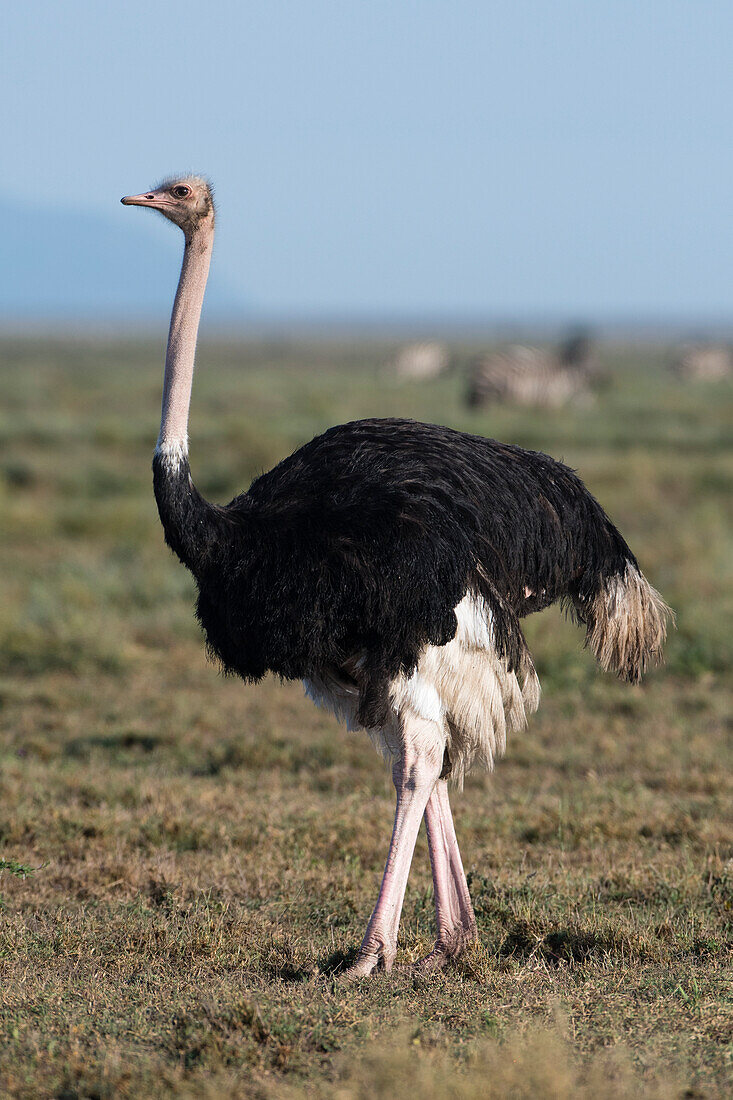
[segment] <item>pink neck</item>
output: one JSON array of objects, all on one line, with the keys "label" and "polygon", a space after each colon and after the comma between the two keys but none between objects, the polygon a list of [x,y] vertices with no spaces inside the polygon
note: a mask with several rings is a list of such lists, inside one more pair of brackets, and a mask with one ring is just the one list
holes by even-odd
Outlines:
[{"label": "pink neck", "polygon": [[166,355],[160,432],[156,451],[177,463],[188,454],[187,430],[198,328],[209,269],[214,236],[213,221],[205,220],[186,240],[180,277],[171,317]]}]

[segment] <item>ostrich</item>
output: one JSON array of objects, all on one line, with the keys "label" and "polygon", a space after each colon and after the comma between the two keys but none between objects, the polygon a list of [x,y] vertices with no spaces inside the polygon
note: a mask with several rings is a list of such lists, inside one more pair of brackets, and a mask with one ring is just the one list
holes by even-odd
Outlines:
[{"label": "ostrich", "polygon": [[189,474],[187,428],[196,339],[213,243],[215,212],[210,185],[198,176],[170,179],[149,192],[123,198],[122,203],[156,209],[184,231],[185,247],[166,351],[161,426],[153,461],[154,490],[167,544],[192,573],[198,588],[197,612],[210,651],[227,671],[256,682],[269,670],[285,679],[301,679],[312,698],[354,727],[363,728],[390,764],[397,798],[394,825],[381,888],[350,978],[393,967],[406,884],[421,819],[425,819],[434,886],[437,933],[434,949],[419,965],[431,971],[460,954],[478,935],[451,814],[447,780],[459,784],[473,765],[489,767],[504,748],[507,728],[520,729],[539,702],[539,683],[520,625],[521,617],[562,600],[586,628],[586,640],[603,667],[635,683],[650,660],[660,658],[668,608],[643,575],[626,542],[573,471],[545,455],[443,427],[399,419],[367,419],[333,427],[294,452],[224,507],[210,503],[198,493]]}]

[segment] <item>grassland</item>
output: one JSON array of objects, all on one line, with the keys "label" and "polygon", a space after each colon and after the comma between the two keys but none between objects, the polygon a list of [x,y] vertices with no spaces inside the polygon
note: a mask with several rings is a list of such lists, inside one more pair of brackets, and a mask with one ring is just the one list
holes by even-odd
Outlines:
[{"label": "grassland", "polygon": [[[259,471],[332,422],[364,415],[411,415],[545,449],[576,467],[621,527],[649,576],[679,612],[665,667],[634,690],[598,673],[574,628],[550,611],[526,624],[545,692],[539,713],[492,776],[476,775],[454,802],[482,943],[460,966],[428,978],[404,970],[345,987],[336,975],[357,947],[376,892],[392,819],[392,786],[364,735],[347,733],[306,701],[298,684],[243,687],[207,666],[191,611],[193,584],[164,547],[150,488],[150,454],[157,427],[161,348],[156,344],[6,342],[1,347],[0,490],[0,1095],[10,1097],[360,1097],[724,1097],[733,1092],[733,706],[733,385],[686,385],[665,375],[661,351],[605,352],[608,384],[596,405],[548,413],[463,409],[459,373],[422,386],[398,383],[380,368],[389,350],[378,345],[203,345],[193,398],[192,462],[199,486],[211,498],[227,500]],[[420,838],[406,901],[399,960],[408,963],[431,945],[432,892],[426,846]]]}]

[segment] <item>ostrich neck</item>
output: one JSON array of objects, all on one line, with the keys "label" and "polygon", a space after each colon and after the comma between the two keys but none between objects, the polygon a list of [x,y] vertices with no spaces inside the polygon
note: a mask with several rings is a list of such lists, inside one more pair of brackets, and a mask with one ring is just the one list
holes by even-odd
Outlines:
[{"label": "ostrich neck", "polygon": [[181,272],[172,312],[166,353],[161,424],[156,453],[177,465],[188,453],[187,430],[197,336],[210,262],[214,236],[214,224],[206,221],[186,238]]},{"label": "ostrich neck", "polygon": [[153,461],[154,490],[166,542],[198,578],[206,568],[217,540],[218,509],[200,496],[191,480],[188,459],[187,429],[197,335],[213,243],[213,223],[207,222],[187,238],[179,282],[172,313],[166,356],[160,433]]}]

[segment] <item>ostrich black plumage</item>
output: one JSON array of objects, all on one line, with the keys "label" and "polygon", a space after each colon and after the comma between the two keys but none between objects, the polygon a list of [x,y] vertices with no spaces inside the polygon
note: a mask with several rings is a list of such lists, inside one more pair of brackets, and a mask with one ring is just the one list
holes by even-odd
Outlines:
[{"label": "ostrich black plumage", "polygon": [[379,896],[351,975],[359,976],[392,966],[407,877],[421,818],[425,817],[435,892],[437,940],[423,967],[437,968],[476,938],[476,925],[448,802],[448,778],[460,783],[474,763],[489,767],[504,748],[507,728],[520,728],[539,702],[539,685],[520,625],[521,617],[562,600],[586,629],[586,640],[602,664],[633,683],[662,651],[668,608],[646,580],[626,542],[573,471],[545,455],[441,427],[396,419],[362,420],[332,428],[296,451],[225,507],[209,504],[194,488],[188,463],[187,426],[196,339],[214,235],[214,205],[209,185],[199,177],[185,177],[121,201],[159,210],[185,232],[184,258],[172,316],[166,358],[161,429],[153,464],[155,494],[167,543],[191,571],[199,588],[197,611],[210,650],[226,670],[252,681],[271,671],[286,679],[302,679],[310,695],[352,725],[364,728],[391,764],[397,799],[394,828]]}]

